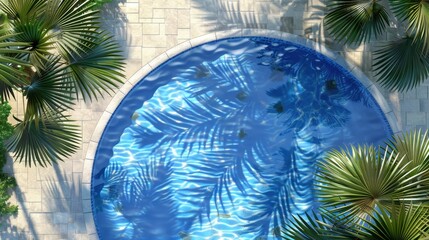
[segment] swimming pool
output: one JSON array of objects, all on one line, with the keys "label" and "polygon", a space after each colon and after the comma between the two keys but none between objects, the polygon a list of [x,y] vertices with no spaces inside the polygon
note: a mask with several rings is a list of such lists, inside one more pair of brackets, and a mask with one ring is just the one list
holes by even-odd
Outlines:
[{"label": "swimming pool", "polygon": [[261,37],[237,37],[206,43],[186,51],[164,63],[141,80],[127,95],[115,111],[105,129],[97,149],[92,176],[92,204],[95,223],[100,239],[277,239],[279,228],[291,215],[317,207],[312,188],[315,161],[321,159],[328,148],[345,146],[349,144],[380,143],[391,135],[390,127],[375,100],[351,74],[331,60],[312,50],[287,41]]}]

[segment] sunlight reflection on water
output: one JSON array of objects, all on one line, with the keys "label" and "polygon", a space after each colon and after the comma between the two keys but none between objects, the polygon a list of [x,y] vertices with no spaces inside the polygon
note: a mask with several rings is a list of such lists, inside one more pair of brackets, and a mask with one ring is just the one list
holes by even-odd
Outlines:
[{"label": "sunlight reflection on water", "polygon": [[316,163],[328,149],[353,144],[380,143],[391,135],[390,127],[375,101],[353,76],[325,57],[309,49],[283,41],[258,37],[228,39],[205,44],[187,51],[163,64],[143,79],[125,98],[113,115],[103,134],[94,163],[92,189],[94,219],[100,239],[278,239],[279,229],[290,216],[318,206],[314,198],[313,181]]}]

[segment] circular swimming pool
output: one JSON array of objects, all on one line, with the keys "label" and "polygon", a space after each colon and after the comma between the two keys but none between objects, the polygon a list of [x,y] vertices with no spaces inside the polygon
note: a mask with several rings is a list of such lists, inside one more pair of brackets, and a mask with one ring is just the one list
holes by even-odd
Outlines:
[{"label": "circular swimming pool", "polygon": [[236,37],[210,42],[187,50],[159,66],[142,79],[125,97],[112,115],[99,142],[94,161],[91,186],[92,208],[99,239],[278,239],[280,228],[291,216],[317,207],[313,186],[315,163],[322,160],[326,150],[354,144],[380,144],[392,134],[386,118],[374,99],[355,77],[330,59],[308,48],[283,40],[261,37]]}]

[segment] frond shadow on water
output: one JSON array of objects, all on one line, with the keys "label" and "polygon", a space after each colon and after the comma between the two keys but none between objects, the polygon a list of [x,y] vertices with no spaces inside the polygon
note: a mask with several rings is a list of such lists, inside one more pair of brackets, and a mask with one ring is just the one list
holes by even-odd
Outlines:
[{"label": "frond shadow on water", "polygon": [[[289,48],[289,55],[284,56],[280,52],[268,51],[276,56],[274,60],[267,54],[259,56],[261,67],[279,65],[276,74],[270,76],[271,83],[261,82],[252,74],[254,70],[247,63],[246,56],[235,57],[229,56],[223,58],[221,63],[205,63],[188,71],[180,77],[181,81],[190,82],[184,95],[184,105],[171,107],[169,111],[147,111],[141,116],[151,124],[151,128],[140,128],[139,133],[153,137],[150,144],[154,144],[152,153],[164,154],[167,150],[178,144],[182,148],[181,156],[209,149],[209,153],[203,152],[203,157],[188,166],[197,170],[195,174],[190,174],[188,181],[197,183],[201,186],[184,193],[194,196],[196,200],[189,200],[194,205],[200,206],[188,220],[190,222],[197,218],[202,224],[202,218],[207,216],[210,220],[211,206],[215,207],[218,214],[226,211],[225,203],[234,204],[233,190],[237,190],[246,196],[254,197],[253,208],[258,207],[259,212],[244,219],[254,222],[247,225],[257,228],[261,236],[268,235],[270,224],[280,226],[288,218],[287,214],[293,207],[287,196],[293,194],[299,195],[307,203],[313,200],[308,198],[308,191],[300,185],[311,183],[311,171],[305,175],[306,180],[301,179],[298,163],[293,163],[299,157],[280,146],[286,146],[292,142],[298,144],[293,149],[301,152],[301,158],[310,159],[303,171],[310,171],[321,152],[320,147],[310,147],[320,145],[320,139],[308,133],[308,129],[323,124],[339,127],[347,120],[348,111],[329,96],[323,84],[309,84],[296,80],[301,72],[309,70],[304,66],[295,64],[294,54],[295,48]],[[274,173],[267,170],[277,166],[273,155],[281,155],[281,164],[296,168],[297,174]],[[300,147],[298,141],[292,141],[293,138],[303,138],[306,144],[311,146],[306,148]],[[252,183],[266,183],[263,191],[253,189]],[[194,81],[195,77],[201,77],[204,81]],[[319,63],[315,63],[309,66],[315,69]],[[295,136],[286,137],[291,130]],[[318,148],[319,153],[308,154]],[[306,79],[314,76],[306,76]],[[274,130],[286,128],[286,130]]]},{"label": "frond shadow on water", "polygon": [[144,166],[137,170],[136,176],[130,177],[127,180],[120,198],[120,208],[119,210],[130,223],[134,231],[132,239],[176,239],[179,233],[179,225],[176,218],[177,214],[177,205],[173,199],[173,192],[170,188],[172,170],[171,163],[165,163],[163,160],[158,162],[153,162]]},{"label": "frond shadow on water", "polygon": [[[116,181],[105,180],[102,192],[109,192],[104,199],[114,205],[105,209],[114,218],[118,218],[122,221],[115,230],[115,235],[128,238],[169,239],[209,233],[218,226],[229,224],[223,231],[227,234],[235,235],[241,231],[244,235],[253,233],[260,238],[280,238],[280,226],[288,221],[293,213],[301,213],[315,206],[313,182],[316,161],[322,158],[324,150],[332,144],[324,140],[347,125],[351,118],[351,113],[345,102],[360,101],[359,94],[347,87],[347,78],[328,71],[329,66],[318,59],[313,59],[311,54],[301,54],[296,47],[281,47],[266,44],[262,47],[253,49],[253,53],[263,49],[269,49],[256,57],[260,64],[255,66],[248,54],[225,54],[210,62],[199,63],[174,76],[170,82],[158,87],[152,98],[146,101],[143,106],[132,115],[132,124],[123,135],[133,136],[126,143],[132,146],[124,151],[129,155],[115,157],[111,167],[105,169],[105,179],[110,178]],[[123,161],[126,157],[122,171],[117,162]],[[254,42],[246,43],[246,47],[250,48]],[[132,165],[137,166],[137,170],[132,170]],[[296,64],[295,56],[301,60]],[[242,230],[237,230],[234,226],[240,226]],[[239,41],[232,39],[233,45]]]},{"label": "frond shadow on water", "polygon": [[260,187],[248,195],[249,203],[249,214],[240,217],[248,222],[244,227],[246,232],[247,231],[255,232],[256,236],[262,239],[269,236],[280,237],[280,227],[286,223],[289,217],[289,213],[293,212],[294,199],[292,199],[290,195],[291,181],[291,175],[294,171],[292,156],[291,152],[283,148],[277,154],[281,163],[277,165],[277,168],[266,170],[265,174],[264,182],[261,187]]}]

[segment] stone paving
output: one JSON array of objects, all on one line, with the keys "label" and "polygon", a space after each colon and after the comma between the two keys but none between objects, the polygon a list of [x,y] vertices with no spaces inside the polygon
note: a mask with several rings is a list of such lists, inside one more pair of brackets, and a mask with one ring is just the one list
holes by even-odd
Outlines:
[{"label": "stone paving", "polygon": [[[329,38],[323,28],[322,21],[325,9],[323,1],[315,0],[127,0],[120,0],[107,5],[102,13],[104,27],[113,33],[121,44],[127,61],[126,72],[127,79],[152,60],[169,49],[189,40],[207,34],[229,29],[254,28],[275,30],[295,34],[325,45],[344,57],[350,62],[356,65],[371,79],[373,75],[371,71],[371,45],[352,48],[337,45]],[[91,139],[98,122],[112,98],[106,94],[105,98],[93,103],[77,102],[76,110],[71,113],[74,119],[80,124],[82,132],[82,145],[80,150],[66,161],[45,169],[40,167],[27,168],[20,164],[11,162],[5,170],[16,177],[18,185],[11,201],[19,206],[19,212],[17,216],[9,218],[1,228],[0,239],[38,239],[42,240],[55,239],[98,239],[90,225],[92,216],[89,207],[89,185],[84,183],[90,178],[91,169],[84,164],[88,147],[95,144]],[[426,129],[429,125],[429,108],[428,93],[429,81],[419,87],[404,94],[388,92],[380,88],[403,130],[418,128]],[[15,115],[21,115],[22,100],[18,99],[13,105]],[[389,38],[392,34],[386,34],[385,39]]]}]

